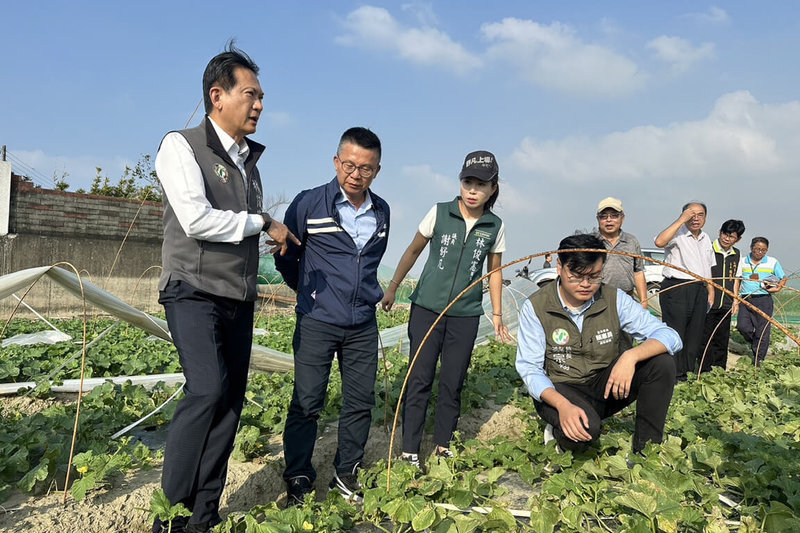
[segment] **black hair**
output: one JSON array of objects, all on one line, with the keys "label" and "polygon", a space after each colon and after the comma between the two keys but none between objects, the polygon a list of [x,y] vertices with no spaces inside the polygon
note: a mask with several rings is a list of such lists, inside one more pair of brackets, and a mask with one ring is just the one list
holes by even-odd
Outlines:
[{"label": "black hair", "polygon": [[724,222],[721,227],[720,231],[727,234],[731,234],[736,233],[739,238],[741,238],[745,231],[745,227],[744,223],[740,220],[735,219],[731,219]]},{"label": "black hair", "polygon": [[754,237],[751,242],[751,248],[753,248],[759,242],[764,244],[768,249],[769,245],[769,242],[767,238],[759,236],[760,237]]},{"label": "black hair", "polygon": [[484,209],[488,210],[492,209],[499,195],[499,178],[496,174],[489,182],[495,187],[495,190],[489,198],[484,205]]},{"label": "black hair", "polygon": [[351,127],[342,134],[337,150],[337,156],[341,154],[342,147],[346,144],[354,144],[364,149],[377,152],[379,162],[382,154],[380,139],[376,134],[367,128],[361,127]]},{"label": "black hair", "polygon": [[234,46],[235,40],[230,40],[226,46],[225,51],[212,58],[207,65],[203,75],[203,87],[205,112],[208,114],[213,110],[213,104],[211,100],[210,93],[211,88],[215,86],[221,87],[224,91],[229,92],[237,83],[235,72],[236,68],[241,67],[250,70],[257,76],[259,68],[246,53]]},{"label": "black hair", "polygon": [[705,203],[697,200],[693,200],[693,201],[688,202],[682,207],[681,212],[685,211],[690,205],[701,205],[704,210],[704,214],[708,215],[707,214],[707,207]]},{"label": "black hair", "polygon": [[[607,254],[599,251],[597,252],[586,252],[558,253],[558,259],[562,267],[566,267],[572,272],[580,275],[590,270],[599,259],[605,264]],[[576,234],[564,238],[559,244],[558,251],[576,249],[590,249],[605,250],[604,245],[600,238],[591,234]]]}]

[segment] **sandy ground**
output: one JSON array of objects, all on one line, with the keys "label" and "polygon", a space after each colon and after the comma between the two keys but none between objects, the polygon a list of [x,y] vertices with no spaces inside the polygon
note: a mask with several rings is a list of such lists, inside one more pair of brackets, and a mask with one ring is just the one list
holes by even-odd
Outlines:
[{"label": "sandy ground", "polygon": [[[68,495],[66,506],[62,502],[64,493],[60,492],[33,497],[26,494],[15,494],[0,506],[0,532],[46,532],[85,533],[117,531],[122,532],[150,532],[150,522],[144,509],[149,508],[151,493],[159,487],[161,471],[160,464],[153,469],[131,473],[121,479],[115,480],[112,487],[91,493],[83,502],[77,502]],[[270,454],[258,461],[245,463],[231,461],[225,490],[223,494],[221,513],[223,517],[233,512],[246,511],[255,506],[277,501],[282,504],[285,497],[285,487],[281,478],[283,465],[280,441],[274,443]],[[464,439],[478,438],[487,440],[499,435],[517,436],[522,427],[513,406],[478,409],[460,420],[459,429]],[[315,449],[314,464],[318,472],[317,487],[322,494],[333,474],[332,464],[336,446],[337,431],[336,424],[329,424],[320,436]],[[390,434],[382,427],[374,426],[369,438],[365,459],[367,465],[388,456]],[[2,409],[34,411],[42,407],[43,401],[17,398],[2,399]],[[423,445],[423,452],[429,452],[432,446],[429,436]]]}]

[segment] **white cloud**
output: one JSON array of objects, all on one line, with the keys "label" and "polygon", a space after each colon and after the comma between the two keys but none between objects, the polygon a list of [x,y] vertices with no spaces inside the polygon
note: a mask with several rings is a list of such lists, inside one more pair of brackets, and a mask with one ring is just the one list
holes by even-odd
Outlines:
[{"label": "white cloud", "polygon": [[[456,194],[458,190],[458,180],[453,176],[449,176],[435,172],[429,163],[420,165],[411,165],[403,166],[401,170],[402,175],[416,183],[423,188],[427,188],[446,194]],[[433,198],[439,196],[432,193]]]},{"label": "white cloud", "polygon": [[702,120],[676,123],[663,127],[648,125],[611,133],[599,138],[569,138],[559,141],[538,142],[526,137],[513,155],[516,164],[529,172],[570,183],[586,183],[601,180],[636,183],[650,180],[667,181],[674,185],[689,184],[701,187],[700,179],[736,180],[768,175],[794,178],[800,171],[800,161],[796,158],[800,145],[800,101],[774,106],[760,104],[747,90],[724,95],[718,99],[712,112]]},{"label": "white cloud", "polygon": [[711,43],[703,43],[702,45],[695,47],[687,40],[679,37],[662,35],[650,41],[647,45],[647,47],[654,50],[659,58],[672,66],[673,72],[678,73],[684,72],[697,62],[714,57],[714,45]]},{"label": "white cloud", "polygon": [[438,18],[435,13],[432,4],[421,2],[412,2],[401,5],[403,11],[412,13],[423,26],[436,26],[438,23]]},{"label": "white cloud", "polygon": [[[627,211],[626,229],[638,237],[643,246],[652,247],[652,237],[678,217],[681,205],[691,199],[701,199],[709,205],[709,219],[705,229],[713,238],[722,221],[731,218],[745,220],[747,235],[741,246],[746,249],[751,236],[763,234],[771,240],[770,252],[779,258],[789,273],[798,268],[797,200],[800,196],[800,101],[772,104],[759,103],[747,90],[722,95],[704,118],[661,126],[644,125],[595,137],[572,137],[551,140],[523,139],[506,164],[505,177],[513,187],[514,200],[507,203],[509,186],[501,192],[502,216],[509,229],[510,258],[546,249],[577,229],[592,228],[594,210],[600,198],[611,195],[623,199]],[[520,199],[528,199],[529,205],[521,204]]]},{"label": "white cloud", "polygon": [[716,6],[713,6],[704,12],[695,12],[684,15],[684,17],[698,22],[717,25],[721,24],[725,24],[729,22],[730,18],[725,10]]},{"label": "white cloud", "polygon": [[614,97],[636,91],[644,85],[646,77],[633,61],[603,46],[583,42],[572,27],[558,22],[545,26],[530,20],[507,18],[497,23],[482,24],[481,33],[491,44],[487,52],[488,56],[498,61],[509,62],[516,67],[524,78],[536,85],[580,95],[598,97]]},{"label": "white cloud", "polygon": [[481,59],[467,51],[461,44],[455,42],[446,34],[435,28],[428,26],[417,28],[403,27],[386,9],[370,6],[363,6],[348,14],[343,23],[345,33],[335,39],[340,45],[359,47],[371,50],[380,49],[390,51],[410,62],[427,66],[440,66],[459,74],[463,74],[482,65]]},{"label": "white cloud", "polygon": [[293,123],[294,119],[290,113],[277,111],[271,112],[266,112],[266,111],[262,113],[262,118],[266,120],[268,124],[272,127],[282,127],[287,126]]}]

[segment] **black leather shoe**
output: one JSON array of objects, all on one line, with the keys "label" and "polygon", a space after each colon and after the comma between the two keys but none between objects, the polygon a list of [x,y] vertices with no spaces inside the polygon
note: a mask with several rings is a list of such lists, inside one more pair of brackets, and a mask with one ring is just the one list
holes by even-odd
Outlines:
[{"label": "black leather shoe", "polygon": [[287,500],[286,507],[301,505],[304,503],[306,494],[310,494],[314,489],[310,479],[306,476],[297,476],[287,481]]}]

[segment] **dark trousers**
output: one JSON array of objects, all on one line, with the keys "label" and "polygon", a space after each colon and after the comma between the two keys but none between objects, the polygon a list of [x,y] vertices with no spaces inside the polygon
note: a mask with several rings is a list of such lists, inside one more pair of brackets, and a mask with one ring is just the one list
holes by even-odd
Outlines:
[{"label": "dark trousers", "polygon": [[254,304],[212,295],[181,281],[170,281],[160,295],[159,302],[164,306],[171,335],[178,352],[185,379],[184,396],[178,404],[169,426],[162,477],[162,488],[172,504],[182,503],[193,513],[190,522],[210,521],[212,525],[220,522],[218,511],[220,497],[225,483],[227,467],[241,413],[246,385],[252,342]]},{"label": "dark trousers", "polygon": [[[453,317],[445,316],[430,335],[410,372],[403,407],[403,451],[407,453],[419,453],[427,410],[438,361],[441,354],[441,365],[434,428],[434,444],[448,448],[458,422],[461,406],[461,393],[471,359],[480,317]],[[409,320],[408,332],[410,343],[410,357],[414,356],[427,332],[439,314],[416,305],[412,305]]]},{"label": "dark trousers", "polygon": [[[771,323],[759,315],[752,311],[745,304],[740,304],[737,322],[737,329],[751,346],[753,354],[760,361],[764,361],[770,343],[771,331]],[[774,310],[774,304],[772,295],[767,294],[765,295],[755,295],[748,298],[747,301],[757,308],[764,312],[767,316],[772,317]]]},{"label": "dark trousers", "polygon": [[675,354],[676,370],[678,378],[685,378],[688,372],[694,371],[698,361],[698,357],[702,350],[702,343],[706,312],[708,305],[708,292],[704,283],[696,282],[683,285],[675,288],[670,288],[687,281],[673,278],[666,278],[662,283],[659,295],[663,321],[677,332],[683,341],[683,348]]},{"label": "dark trousers", "polygon": [[[731,315],[730,308],[724,309],[712,309],[707,314],[704,329],[703,339],[700,352],[700,358],[702,362],[701,367],[702,372],[710,371],[714,367],[719,367],[725,370],[727,362],[728,352],[728,344],[730,335]],[[702,354],[705,349],[705,355]]]},{"label": "dark trousers", "polygon": [[[572,403],[585,411],[589,421],[588,433],[592,436],[592,442],[599,438],[602,427],[602,420],[620,411],[635,401],[637,402],[635,424],[632,446],[633,452],[640,452],[648,442],[661,443],[663,438],[663,431],[675,381],[675,365],[673,357],[664,353],[637,364],[628,398],[617,400],[611,396],[607,399],[603,398],[607,382],[614,365],[610,365],[605,371],[586,383],[554,383],[555,389]],[[573,441],[567,437],[561,429],[558,411],[553,407],[543,402],[535,401],[535,407],[541,418],[553,426],[553,433],[560,447],[565,450],[578,451],[585,449],[589,443]]]},{"label": "dark trousers", "polygon": [[286,481],[298,476],[306,476],[313,482],[317,477],[311,461],[317,434],[319,416],[324,407],[327,388],[334,354],[338,360],[342,384],[342,405],[339,422],[338,446],[334,461],[336,473],[351,473],[356,465],[362,461],[371,423],[371,411],[375,403],[375,383],[377,368],[378,338],[377,322],[375,318],[363,324],[350,327],[341,327],[321,322],[303,315],[298,315],[293,341],[295,372],[293,395],[289,408],[283,437],[286,466],[283,476]]}]

